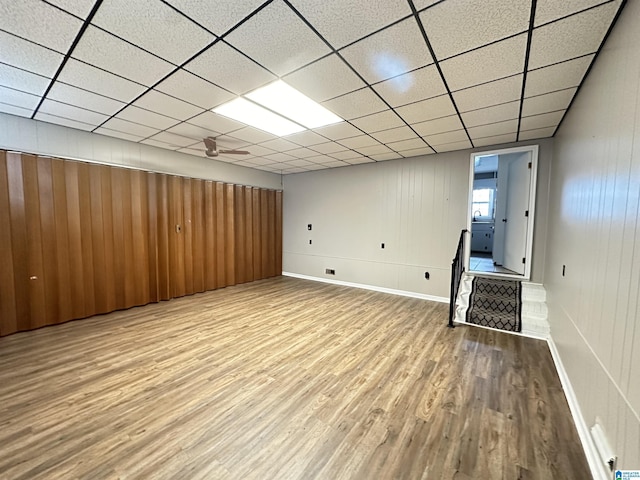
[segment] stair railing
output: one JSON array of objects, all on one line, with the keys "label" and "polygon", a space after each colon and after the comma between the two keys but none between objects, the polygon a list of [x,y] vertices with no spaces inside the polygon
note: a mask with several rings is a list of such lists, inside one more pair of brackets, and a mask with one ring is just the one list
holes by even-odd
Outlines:
[{"label": "stair railing", "polygon": [[463,274],[465,270],[464,263],[464,257],[465,239],[467,230],[463,229],[460,234],[459,240],[454,258],[452,262],[450,298],[450,305],[448,327],[454,329],[455,305],[460,283]]}]

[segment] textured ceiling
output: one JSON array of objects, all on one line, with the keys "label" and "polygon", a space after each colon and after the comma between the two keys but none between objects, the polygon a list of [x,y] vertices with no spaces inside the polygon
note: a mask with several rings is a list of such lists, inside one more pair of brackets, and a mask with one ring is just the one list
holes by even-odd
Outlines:
[{"label": "textured ceiling", "polygon": [[[220,147],[250,150],[249,156],[220,155],[217,160],[284,174],[428,154],[553,136],[625,1],[559,0],[239,0],[216,2],[201,0],[19,0],[0,0],[0,111],[204,157],[203,136],[216,136]],[[210,112],[213,107],[280,78],[343,118],[344,122],[280,138]]]}]

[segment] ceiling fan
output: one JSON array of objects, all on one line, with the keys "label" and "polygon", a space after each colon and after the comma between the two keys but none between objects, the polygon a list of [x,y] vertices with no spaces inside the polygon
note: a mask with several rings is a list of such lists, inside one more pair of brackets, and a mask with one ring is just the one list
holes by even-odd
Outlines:
[{"label": "ceiling fan", "polygon": [[205,153],[207,157],[216,157],[220,154],[231,154],[246,155],[250,153],[250,152],[242,150],[217,150],[216,139],[213,137],[207,137],[203,139],[206,149]]}]

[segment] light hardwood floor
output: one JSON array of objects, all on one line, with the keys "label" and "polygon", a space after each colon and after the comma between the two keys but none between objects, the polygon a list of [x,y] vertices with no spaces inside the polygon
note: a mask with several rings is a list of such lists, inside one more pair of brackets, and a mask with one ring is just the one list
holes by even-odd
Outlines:
[{"label": "light hardwood floor", "polygon": [[448,305],[283,277],[279,277],[0,338],[0,479],[341,479],[590,479],[583,452],[545,342],[472,327],[445,328]]}]

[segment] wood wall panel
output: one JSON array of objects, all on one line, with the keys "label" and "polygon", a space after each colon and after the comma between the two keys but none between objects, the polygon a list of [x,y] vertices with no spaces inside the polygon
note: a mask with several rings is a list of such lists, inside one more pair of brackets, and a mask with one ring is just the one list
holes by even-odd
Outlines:
[{"label": "wood wall panel", "polygon": [[5,225],[0,234],[0,336],[62,322],[277,275],[281,273],[282,219],[281,192],[120,168],[0,151],[0,220]]}]

